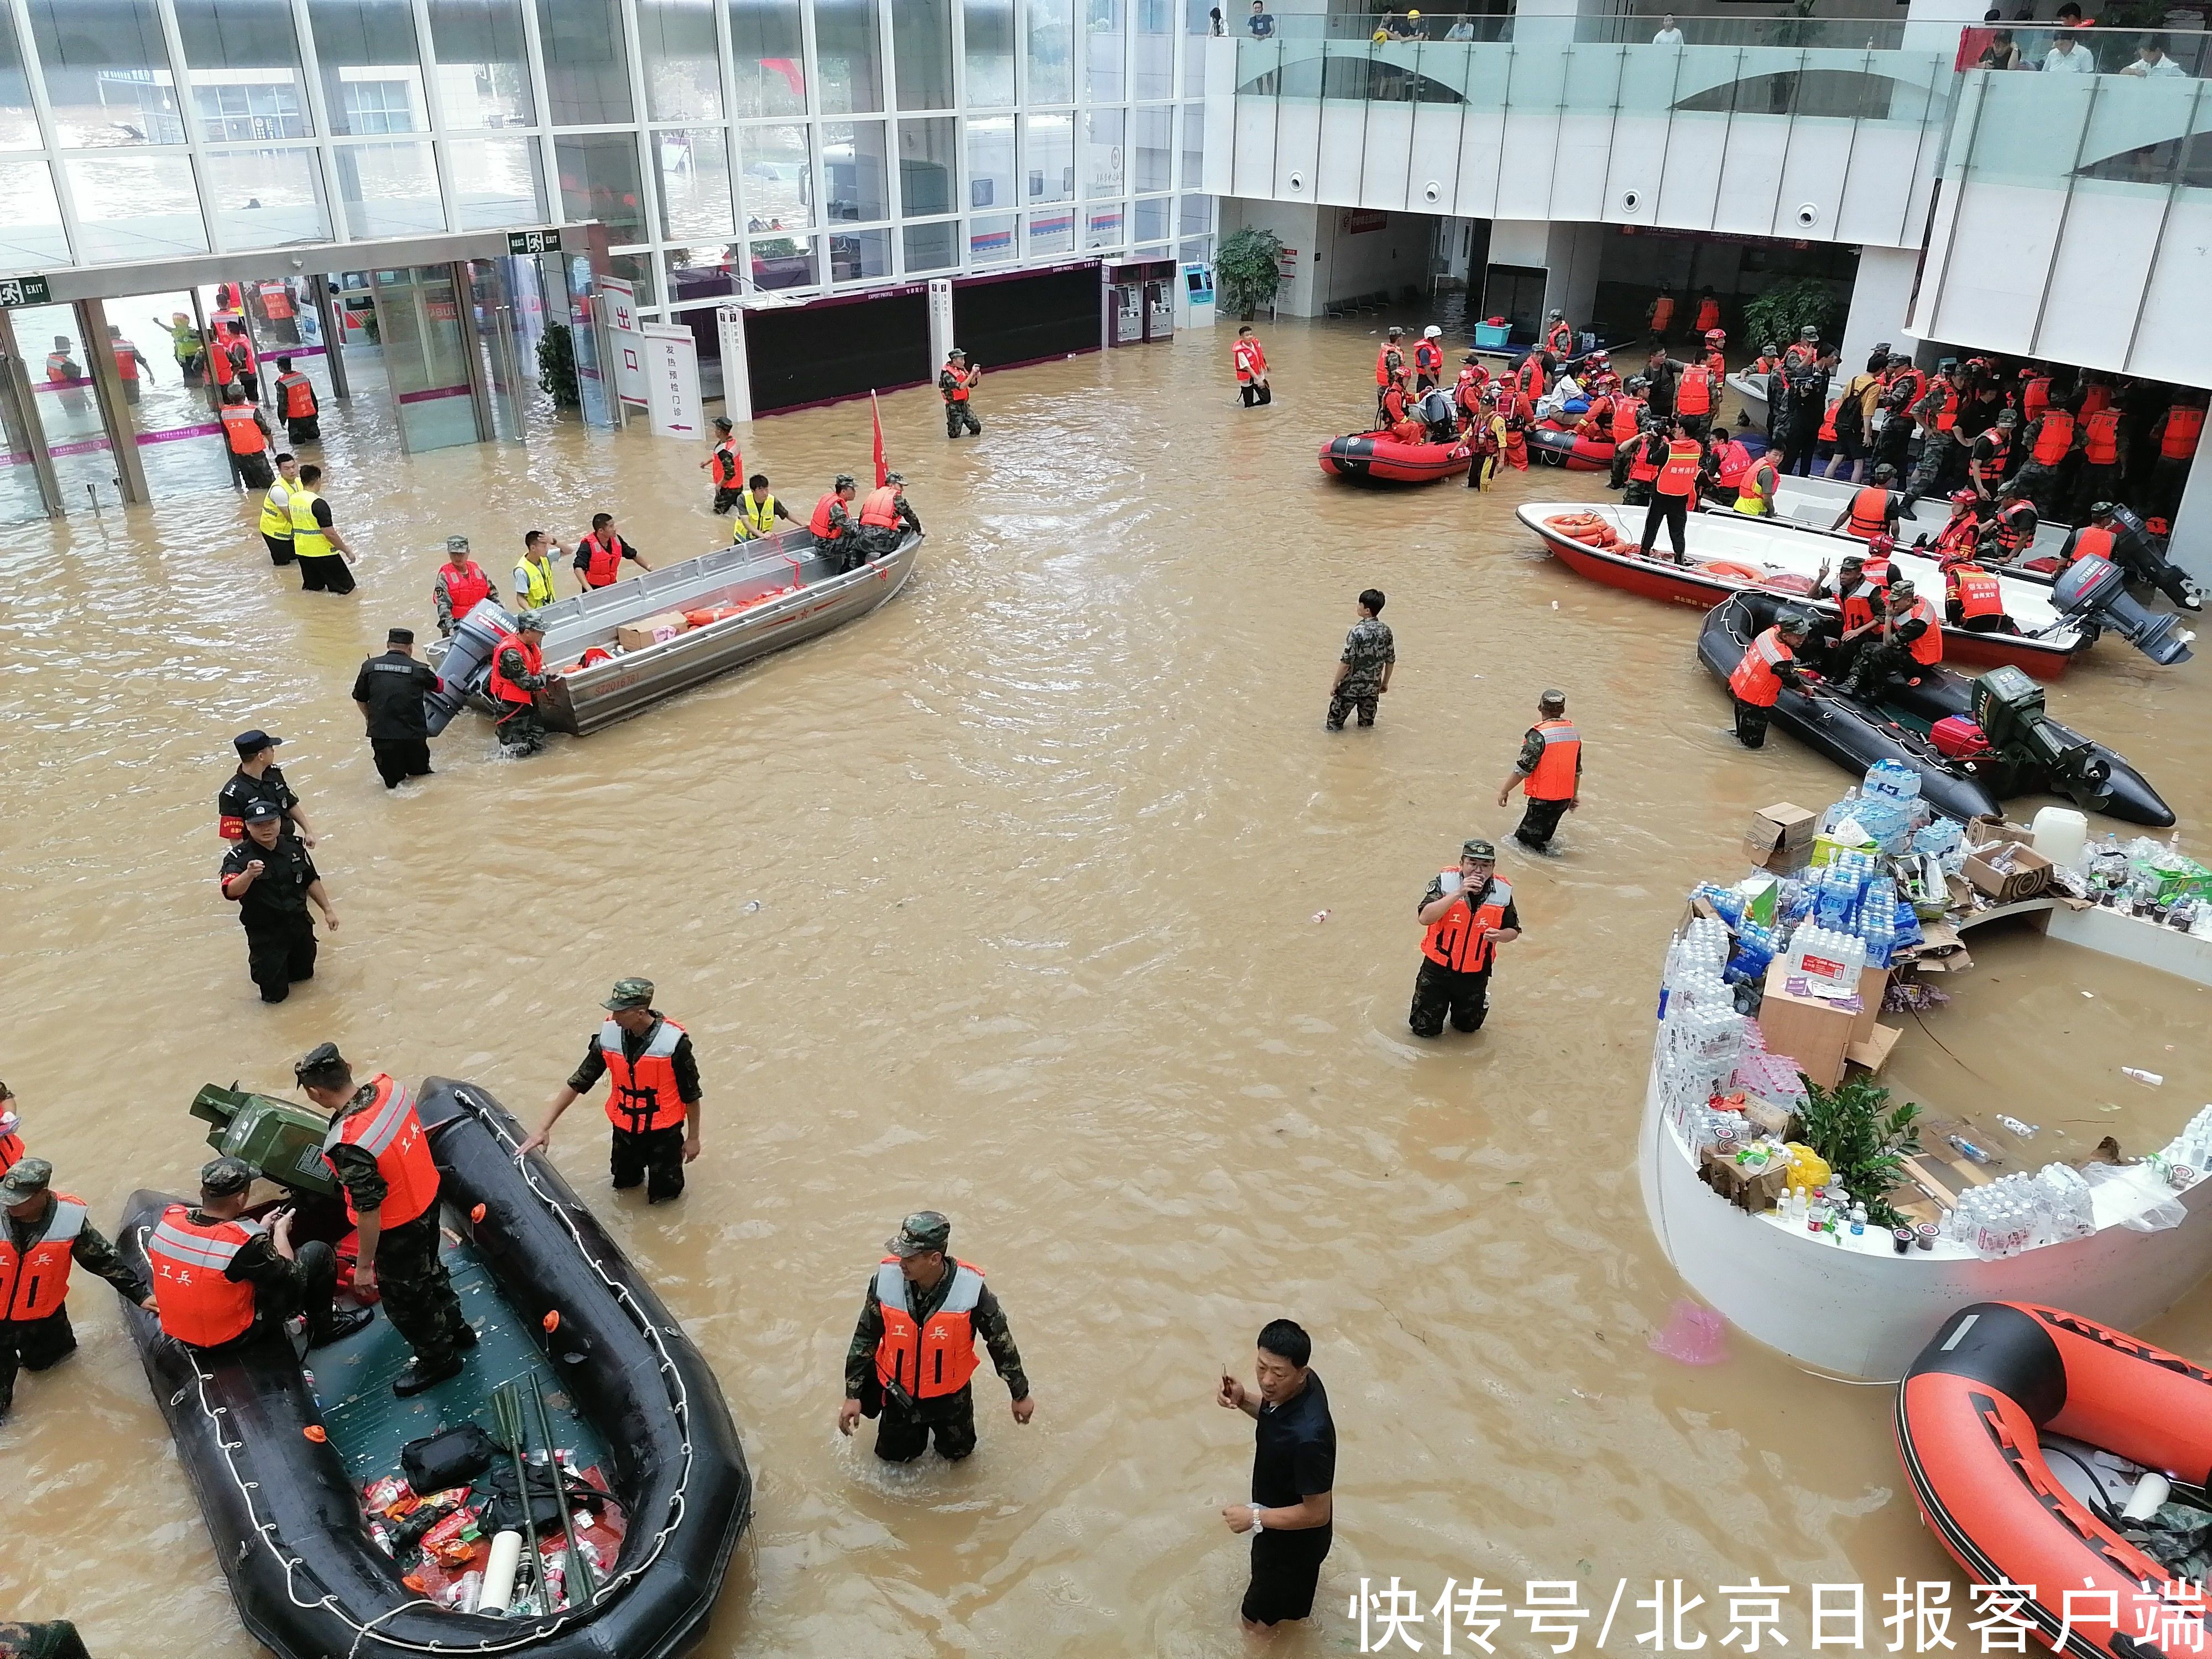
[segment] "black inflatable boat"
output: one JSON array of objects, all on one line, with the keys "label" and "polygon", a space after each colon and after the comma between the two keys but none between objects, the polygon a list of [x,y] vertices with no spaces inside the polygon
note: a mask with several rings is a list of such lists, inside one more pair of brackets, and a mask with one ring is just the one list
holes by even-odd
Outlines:
[{"label": "black inflatable boat", "polygon": [[[2040,688],[2026,685],[2033,708],[2020,711],[2001,730],[1982,734],[1989,745],[1982,753],[1946,754],[1930,735],[1939,721],[1954,720],[1971,725],[1978,735],[1976,682],[1942,667],[1922,672],[1917,687],[1895,687],[1879,706],[1847,696],[1824,680],[1783,693],[1772,712],[1772,723],[1852,772],[1862,773],[1881,760],[1896,760],[1919,773],[1922,795],[1936,811],[1962,820],[1978,816],[2002,816],[2002,802],[2015,794],[2063,793],[2085,808],[2129,822],[2160,828],[2175,823],[2175,814],[2125,758],[2040,713]],[[1825,611],[1828,608],[1781,595],[1747,590],[1710,611],[1699,634],[1698,657],[1724,685],[1753,639],[1786,606]],[[1999,668],[1984,681],[2018,672]]]},{"label": "black inflatable boat", "polygon": [[[253,1337],[213,1362],[163,1336],[154,1316],[130,1307],[125,1316],[199,1502],[244,1626],[283,1659],[386,1659],[393,1655],[486,1656],[503,1659],[674,1659],[701,1638],[750,1505],[750,1476],[719,1383],[682,1328],[554,1170],[540,1158],[515,1158],[524,1132],[497,1103],[473,1085],[430,1079],[416,1101],[440,1175],[448,1269],[478,1340],[462,1375],[404,1403],[392,1401],[388,1384],[407,1355],[385,1318],[301,1361],[282,1333]],[[555,1613],[507,1617],[453,1611],[402,1583],[406,1567],[373,1540],[363,1510],[364,1472],[397,1466],[400,1443],[477,1419],[491,1388],[520,1372],[534,1373],[556,1406],[562,1449],[588,1449],[627,1524],[617,1556],[588,1591]],[[132,1196],[116,1237],[125,1257],[143,1271],[145,1237],[172,1198],[143,1190]]]}]

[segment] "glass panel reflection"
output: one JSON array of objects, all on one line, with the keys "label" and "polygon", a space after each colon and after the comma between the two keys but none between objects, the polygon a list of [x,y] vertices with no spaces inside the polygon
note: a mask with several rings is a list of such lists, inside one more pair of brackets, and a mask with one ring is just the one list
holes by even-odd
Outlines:
[{"label": "glass panel reflection", "polygon": [[444,123],[447,128],[478,129],[532,125],[534,111],[520,0],[428,0],[433,52],[437,61],[438,91]]},{"label": "glass panel reflection", "polygon": [[67,157],[63,163],[76,207],[80,233],[79,258],[87,263],[112,262],[205,252],[208,246],[189,159],[184,155],[107,154]]},{"label": "glass panel reflection", "polygon": [[957,162],[956,123],[950,117],[899,123],[900,199],[902,217],[915,218],[955,212],[959,205],[955,199]]},{"label": "glass panel reflection", "polygon": [[1027,0],[1028,79],[1027,100],[1033,104],[1070,103],[1073,101],[1073,61],[1074,0]]},{"label": "glass panel reflection", "polygon": [[971,118],[967,124],[969,207],[1008,209],[1018,204],[1015,180],[1014,117]]},{"label": "glass panel reflection", "polygon": [[951,0],[890,0],[897,107],[902,110],[949,109],[953,106]]},{"label": "glass panel reflection", "polygon": [[748,232],[809,228],[812,222],[812,160],[807,127],[796,125],[775,125],[740,128],[741,199]]},{"label": "glass panel reflection", "polygon": [[544,224],[550,219],[536,137],[515,137],[450,141],[451,171],[460,226],[463,230]]},{"label": "glass panel reflection", "polygon": [[173,0],[191,91],[194,112],[203,143],[232,143],[308,137],[312,130],[307,115],[289,0]]},{"label": "glass panel reflection", "polygon": [[215,216],[218,238],[226,249],[260,248],[330,240],[330,228],[320,172],[313,149],[303,148],[211,149],[202,159],[209,206]]},{"label": "glass panel reflection", "polygon": [[853,123],[825,123],[821,130],[827,219],[867,222],[889,218],[885,124],[880,121]]},{"label": "glass panel reflection", "polygon": [[1015,44],[1013,0],[964,0],[963,12],[966,94],[970,107],[1006,107],[1013,105],[1015,94],[1014,56]]},{"label": "glass panel reflection", "polygon": [[33,44],[43,73],[58,143],[64,148],[107,148],[148,143],[173,144],[185,142],[165,41],[152,0],[108,0],[97,29],[81,27],[82,0],[29,0]]},{"label": "glass panel reflection", "polygon": [[822,80],[821,108],[824,113],[872,112],[884,109],[880,42],[875,0],[816,0],[815,18],[817,58]]},{"label": "glass panel reflection", "polygon": [[334,133],[374,136],[426,131],[429,126],[412,9],[406,0],[307,0],[327,118]]},{"label": "glass panel reflection", "polygon": [[648,118],[656,120],[710,119],[721,116],[721,82],[714,9],[715,0],[638,0],[637,23],[642,56]]},{"label": "glass panel reflection", "polygon": [[618,245],[650,240],[642,199],[636,137],[629,133],[558,136],[555,140],[556,168],[558,174],[563,220],[573,222],[597,218],[605,223],[610,242]]},{"label": "glass panel reflection", "polygon": [[805,100],[799,0],[731,0],[730,25],[736,87],[736,114],[741,117],[804,113]]},{"label": "glass panel reflection", "polygon": [[617,0],[537,0],[550,123],[558,126],[625,123],[635,119],[629,64]]},{"label": "glass panel reflection", "polygon": [[664,238],[713,240],[734,234],[735,226],[726,132],[720,128],[663,130],[653,133],[648,141],[655,155],[657,180],[660,194]]},{"label": "glass panel reflection", "polygon": [[340,183],[341,205],[349,235],[359,240],[441,232],[447,228],[431,145],[428,141],[353,143],[337,148],[335,155]]},{"label": "glass panel reflection", "polygon": [[42,161],[0,161],[0,272],[38,271],[70,263],[69,247],[61,219],[54,183],[48,164]]}]

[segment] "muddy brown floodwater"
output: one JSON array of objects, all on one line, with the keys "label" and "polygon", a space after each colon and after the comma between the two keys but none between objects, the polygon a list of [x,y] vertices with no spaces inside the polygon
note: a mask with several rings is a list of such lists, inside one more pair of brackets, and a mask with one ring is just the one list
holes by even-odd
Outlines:
[{"label": "muddy brown floodwater", "polygon": [[[1315,1622],[1276,1650],[1309,1656],[1356,1649],[1346,1601],[1363,1576],[1436,1597],[1448,1578],[1574,1580],[1597,1620],[1628,1579],[1607,1650],[1632,1650],[1653,1578],[1681,1579],[1717,1645],[1722,1584],[1790,1584],[1797,1651],[1810,1583],[1850,1583],[1948,1576],[1895,1467],[1884,1390],[1822,1382],[1733,1334],[1724,1365],[1688,1370],[1646,1346],[1682,1290],[1646,1227],[1632,1158],[1662,943],[1697,878],[1734,876],[1744,819],[1765,803],[1832,799],[1846,778],[1785,738],[1748,757],[1693,652],[1697,616],[1584,584],[1540,554],[1510,512],[1522,498],[1599,495],[1601,479],[1538,470],[1482,496],[1454,486],[1375,494],[1325,481],[1314,452],[1367,407],[1371,328],[1288,323],[1266,330],[1279,393],[1263,412],[1235,406],[1226,331],[986,378],[981,440],[948,447],[932,392],[887,398],[889,443],[931,535],[910,589],[869,620],[527,763],[504,763],[472,714],[437,744],[438,777],[393,798],[377,784],[346,690],[389,623],[429,627],[427,587],[447,532],[468,532],[500,575],[532,523],[571,538],[601,506],[657,561],[719,541],[690,447],[563,428],[533,447],[398,458],[374,430],[333,433],[331,500],[366,552],[357,599],[306,595],[266,565],[246,509],[222,498],[6,532],[0,544],[8,908],[4,1064],[34,1146],[109,1226],[134,1186],[180,1186],[206,1152],[185,1104],[204,1080],[284,1090],[291,1058],[325,1037],[373,1067],[474,1079],[528,1116],[574,1066],[613,977],[648,974],[702,1055],[707,1148],[680,1206],[652,1211],[607,1192],[596,1115],[572,1113],[555,1152],[717,1367],[758,1476],[757,1512],[702,1652],[710,1655],[1236,1656],[1245,1553],[1215,1511],[1246,1496],[1251,1425],[1211,1403],[1217,1375],[1279,1313],[1311,1329],[1341,1434],[1336,1531]],[[73,1298],[84,1350],[64,1371],[25,1380],[0,1442],[9,1498],[0,1611],[76,1619],[102,1659],[252,1655],[123,1328],[95,1279]],[[975,1458],[889,1470],[834,1430],[842,1351],[886,1230],[915,1207],[942,1207],[1007,1306],[1039,1406],[1024,1429],[987,1373]],[[1504,952],[1485,1032],[1422,1046],[1405,1032],[1421,889],[1468,835],[1510,830],[1493,796],[1543,685],[1566,688],[1588,745],[1584,802],[1551,860],[1505,854],[1528,933]],[[238,925],[216,893],[213,798],[234,731],[279,732],[343,920],[314,982],[276,1010],[254,1000]],[[2056,696],[2068,717],[2135,758],[2172,803],[2199,857],[2212,783],[2203,662],[2163,673],[2110,641]],[[757,422],[744,446],[803,514],[830,471],[866,464],[865,404]],[[1384,587],[1401,660],[1376,730],[1326,735],[1321,709],[1355,593]],[[2028,1122],[2088,1117],[2087,1062],[2014,1073]],[[2202,1301],[2144,1334],[2203,1358],[2212,1330]]]}]

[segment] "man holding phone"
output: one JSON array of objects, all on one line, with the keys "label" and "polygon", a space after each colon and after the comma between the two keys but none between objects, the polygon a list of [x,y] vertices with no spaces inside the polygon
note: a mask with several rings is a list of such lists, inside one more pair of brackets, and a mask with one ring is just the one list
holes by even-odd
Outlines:
[{"label": "man holding phone", "polygon": [[1217,1395],[1217,1405],[1242,1411],[1256,1420],[1251,1503],[1225,1505],[1222,1519],[1233,1533],[1252,1533],[1251,1576],[1240,1612],[1248,1632],[1258,1634],[1278,1624],[1310,1617],[1321,1566],[1333,1542],[1333,1492],[1337,1440],[1324,1387],[1309,1366],[1312,1346],[1309,1334],[1292,1321],[1277,1318],[1258,1334],[1255,1389],[1249,1390],[1224,1369]]},{"label": "man holding phone", "polygon": [[1408,1024],[1415,1036],[1431,1039],[1441,1036],[1447,1013],[1455,1030],[1469,1034],[1481,1028],[1486,1015],[1486,990],[1496,946],[1518,939],[1521,930],[1510,886],[1495,877],[1496,849],[1492,842],[1480,837],[1464,841],[1459,866],[1442,872],[1431,884],[1416,914],[1426,930]]},{"label": "man holding phone", "polygon": [[240,1158],[222,1157],[202,1167],[198,1206],[172,1205],[147,1241],[148,1259],[155,1278],[154,1303],[166,1334],[202,1351],[240,1340],[257,1329],[295,1314],[306,1319],[309,1347],[324,1346],[363,1329],[374,1317],[367,1308],[340,1312],[334,1306],[337,1261],[331,1246],[319,1241],[293,1245],[293,1210],[281,1209],[264,1223],[243,1221],[255,1170]]}]

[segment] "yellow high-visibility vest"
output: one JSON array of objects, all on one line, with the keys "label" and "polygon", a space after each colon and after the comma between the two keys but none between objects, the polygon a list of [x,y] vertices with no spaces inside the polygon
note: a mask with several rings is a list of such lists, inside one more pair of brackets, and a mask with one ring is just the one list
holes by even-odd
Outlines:
[{"label": "yellow high-visibility vest", "polygon": [[737,516],[733,522],[733,540],[748,540],[769,533],[775,520],[777,501],[771,492],[757,499],[749,487],[740,493],[737,504]]},{"label": "yellow high-visibility vest", "polygon": [[553,603],[556,598],[550,562],[544,565],[526,557],[515,568],[515,585],[523,596],[525,608],[532,610],[540,609]]},{"label": "yellow high-visibility vest", "polygon": [[259,532],[272,539],[289,540],[293,538],[295,531],[290,512],[290,486],[280,476],[270,487],[265,495],[258,525]]},{"label": "yellow high-visibility vest", "polygon": [[321,526],[316,520],[313,511],[319,495],[302,483],[295,483],[290,490],[289,508],[295,555],[301,557],[328,556],[332,551],[331,545]]}]

